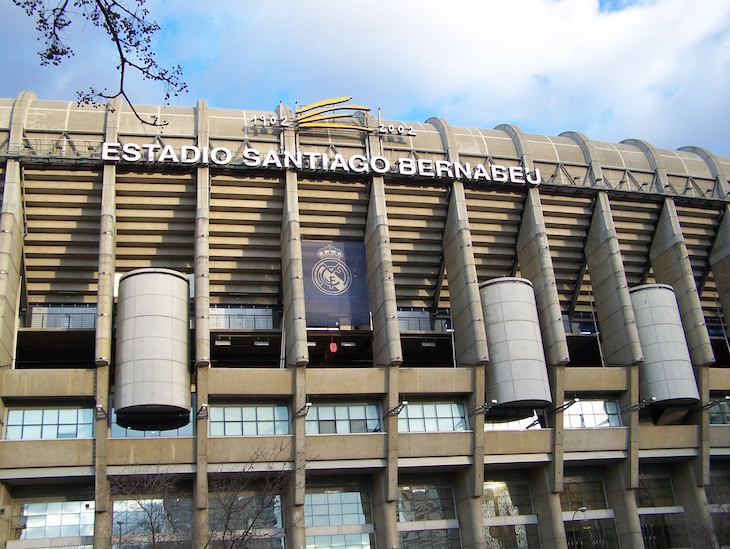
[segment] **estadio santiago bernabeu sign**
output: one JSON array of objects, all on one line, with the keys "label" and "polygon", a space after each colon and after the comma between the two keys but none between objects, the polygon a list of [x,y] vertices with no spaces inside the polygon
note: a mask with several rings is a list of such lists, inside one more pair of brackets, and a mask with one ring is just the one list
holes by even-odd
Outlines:
[{"label": "estadio santiago bernabeu sign", "polygon": [[507,183],[537,186],[541,181],[540,171],[528,172],[522,167],[479,163],[474,164],[441,160],[418,159],[410,157],[402,157],[393,162],[383,155],[368,156],[357,154],[346,157],[339,153],[335,154],[299,151],[295,152],[270,150],[263,151],[253,148],[246,148],[236,157],[227,147],[213,147],[182,146],[177,149],[170,145],[103,142],[102,147],[102,160],[106,162],[193,166],[197,165],[238,166],[252,169],[275,170],[305,170],[330,173],[369,174],[442,179],[453,179],[466,181]]}]

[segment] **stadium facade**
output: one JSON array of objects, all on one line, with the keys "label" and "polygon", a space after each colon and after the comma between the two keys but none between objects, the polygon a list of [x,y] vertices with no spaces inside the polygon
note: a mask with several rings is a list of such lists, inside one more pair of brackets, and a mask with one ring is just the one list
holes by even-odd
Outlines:
[{"label": "stadium facade", "polygon": [[[473,548],[478,547],[704,547],[728,542],[730,489],[730,357],[724,312],[730,308],[730,159],[696,147],[662,151],[639,139],[607,144],[570,131],[555,137],[528,134],[509,124],[490,130],[453,126],[438,117],[419,124],[384,120],[342,98],[296,109],[280,105],[273,112],[174,107],[137,107],[142,117],[157,116],[164,126],[142,125],[128,106],[95,109],[24,94],[0,101],[0,179],[3,183],[0,235],[0,538],[8,549],[58,547],[164,547],[230,547],[222,538],[253,527],[257,547]],[[234,527],[225,530],[219,517],[228,489],[238,502],[272,501],[256,518],[229,515]],[[160,522],[144,531],[138,518],[149,508],[160,512]]]}]

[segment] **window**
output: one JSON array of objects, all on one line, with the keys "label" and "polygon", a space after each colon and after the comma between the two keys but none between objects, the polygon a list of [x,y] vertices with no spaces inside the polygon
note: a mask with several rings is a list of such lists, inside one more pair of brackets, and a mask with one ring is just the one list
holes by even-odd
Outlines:
[{"label": "window", "polygon": [[564,428],[616,427],[621,425],[621,419],[618,401],[612,400],[578,400],[568,407],[563,413]]},{"label": "window", "polygon": [[[375,547],[375,531],[373,523],[369,484],[366,479],[356,479],[344,481],[311,479],[306,484],[305,506],[306,545],[308,549],[320,549],[338,547],[345,549],[356,547],[367,549]],[[342,527],[346,527],[348,533],[341,533]]]},{"label": "window", "polygon": [[244,436],[267,435],[288,435],[290,431],[287,405],[265,405],[237,406],[230,405],[209,407],[209,422],[210,436]]},{"label": "window", "polygon": [[730,424],[730,401],[726,400],[722,400],[715,403],[715,405],[710,408],[710,424],[717,425],[725,425]]},{"label": "window", "polygon": [[234,491],[213,493],[209,497],[209,525],[212,535],[210,549],[221,549],[245,542],[245,546],[257,549],[284,549],[285,537],[280,495],[272,493],[240,491],[238,485],[223,481],[219,486],[233,488]]},{"label": "window", "polygon": [[130,499],[126,497],[121,497],[113,502],[113,517],[114,533],[112,537],[115,541],[121,539],[121,548],[146,546],[143,542],[155,536],[158,542],[162,539],[171,542],[182,542],[189,541],[192,536],[192,503],[190,497],[149,497],[141,496]]},{"label": "window", "polygon": [[707,498],[711,515],[714,532],[718,540],[730,540],[730,471],[726,469],[715,470],[713,463],[713,469],[711,475],[710,485],[706,487]]},{"label": "window", "polygon": [[515,548],[524,549],[539,549],[540,545],[537,524],[537,515],[533,512],[529,483],[516,481],[489,481],[484,483],[484,491],[481,505],[485,531],[487,549]]},{"label": "window", "polygon": [[398,432],[433,432],[462,431],[467,429],[464,403],[419,403],[407,403],[398,416]]},{"label": "window", "polygon": [[5,435],[6,440],[66,439],[71,438],[93,438],[93,432],[94,414],[92,409],[55,408],[51,409],[12,409],[8,411],[7,424]]},{"label": "window", "polygon": [[602,479],[586,475],[565,478],[563,491],[560,498],[568,548],[599,547],[610,549],[619,549],[615,522],[615,516],[613,510],[608,508]]},{"label": "window", "polygon": [[457,519],[452,484],[444,477],[403,476],[399,487],[396,504],[399,542],[401,549],[425,549],[433,547],[456,549],[460,548],[459,524]]},{"label": "window", "polygon": [[[54,538],[78,538],[88,536],[93,536],[95,504],[93,500],[80,501],[62,501],[28,502],[18,503],[13,506],[13,515],[11,521],[11,539],[18,540],[32,540]],[[67,540],[69,545],[84,543],[79,539],[74,540]]]},{"label": "window", "polygon": [[485,417],[484,431],[510,431],[532,429],[540,429],[547,426],[547,419],[545,410],[533,410],[532,416],[526,418],[503,421],[493,421],[488,413]]},{"label": "window", "polygon": [[355,404],[353,405],[315,405],[308,411],[305,422],[307,434],[327,434],[368,433],[380,431],[380,423],[377,404]]},{"label": "window", "polygon": [[677,506],[672,486],[671,479],[667,476],[641,474],[639,482],[639,488],[636,492],[636,497],[643,538],[646,549],[662,549],[668,547],[690,547],[689,533],[685,521],[683,507]]}]

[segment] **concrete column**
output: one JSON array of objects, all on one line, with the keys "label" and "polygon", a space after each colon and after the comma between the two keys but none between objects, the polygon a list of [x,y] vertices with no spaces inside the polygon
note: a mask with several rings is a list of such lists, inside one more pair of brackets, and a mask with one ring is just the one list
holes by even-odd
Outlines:
[{"label": "concrete column", "polygon": [[0,483],[0,509],[4,510],[0,516],[0,542],[5,548],[5,544],[10,538],[10,531],[12,511],[12,497],[8,488],[5,484]]},{"label": "concrete column", "polygon": [[306,366],[309,361],[307,342],[301,238],[298,207],[297,176],[294,171],[288,170],[286,174],[281,248],[282,267],[283,319],[286,359],[287,367],[300,366]]},{"label": "concrete column", "polygon": [[[95,341],[96,386],[96,402],[110,417],[111,411],[109,403],[110,373],[113,339],[114,278],[116,268],[116,164],[107,164],[103,166],[102,183],[102,196],[99,244],[97,306]],[[95,511],[94,546],[102,548],[110,547],[113,528],[113,518],[111,492],[107,474],[107,441],[109,434],[109,419],[100,414],[96,419],[95,450]],[[105,142],[117,142],[122,100],[116,99],[107,110],[106,117]]]},{"label": "concrete column", "polygon": [[639,485],[639,450],[640,446],[639,437],[639,409],[629,410],[639,402],[640,394],[640,388],[639,365],[632,365],[628,367],[628,390],[622,393],[620,401],[621,410],[626,410],[622,415],[624,426],[628,427],[628,458],[622,463],[623,469],[623,477],[626,483],[625,489],[636,489]]},{"label": "concrete column", "polygon": [[[305,423],[306,417],[302,416],[291,418],[294,431],[294,467],[292,480],[290,484],[289,507],[288,513],[287,532],[288,546],[305,548],[306,544],[304,512],[306,475],[306,431]],[[293,412],[302,409],[306,402],[306,367],[296,367],[295,372],[295,384]]]},{"label": "concrete column", "polygon": [[700,366],[714,363],[714,357],[691,264],[674,202],[671,198],[666,198],[650,251],[650,258],[656,281],[672,286],[677,299],[684,329],[693,364]]},{"label": "concrete column", "polygon": [[609,508],[614,509],[615,519],[620,546],[640,549],[644,547],[634,490],[627,487],[627,483],[623,473],[623,466],[619,463],[614,463],[604,467],[604,480],[607,499]]},{"label": "concrete column", "polygon": [[517,253],[521,274],[532,282],[534,288],[547,364],[550,366],[566,364],[569,360],[568,346],[564,328],[553,266],[549,248],[547,231],[545,226],[538,188],[529,188],[517,242]]},{"label": "concrete column", "polygon": [[478,282],[467,213],[465,196],[463,184],[458,181],[453,181],[450,201],[443,238],[443,246],[444,258],[449,285],[451,311],[454,333],[454,342],[457,365],[468,366],[486,364],[488,360],[487,342]]},{"label": "concrete column", "polygon": [[[552,450],[553,458],[551,462],[547,465],[549,476],[550,486],[550,490],[557,493],[563,491],[564,462],[563,464],[564,449],[563,442],[564,436],[563,417],[564,411],[553,411],[548,417],[549,426],[553,431],[553,446]],[[553,403],[551,410],[554,410],[562,405],[565,399],[565,366],[560,365],[549,368],[548,372]]]},{"label": "concrete column", "polygon": [[[387,444],[386,467],[387,482],[386,499],[389,503],[397,500],[398,480],[398,415],[391,415],[387,417],[383,417],[383,427],[387,435]],[[398,367],[392,367],[388,369],[388,391],[384,409],[384,413],[393,409],[400,404],[399,385],[399,371]]]},{"label": "concrete column", "polygon": [[395,287],[385,197],[383,176],[375,176],[372,181],[364,241],[366,257],[368,284],[373,323],[373,366],[396,366],[402,363],[402,352],[398,322]]},{"label": "concrete column", "polygon": [[684,507],[686,521],[693,546],[699,546],[704,547],[703,543],[713,547],[719,547],[718,541],[725,545],[728,540],[717,540],[713,531],[711,515],[709,511],[705,490],[695,477],[694,470],[689,461],[683,460],[670,464],[670,471],[677,505]]},{"label": "concrete column", "polygon": [[396,501],[388,499],[388,487],[389,483],[387,470],[376,471],[372,476],[372,493],[373,519],[376,526],[376,543],[377,547],[389,549],[394,546],[398,547],[397,517],[396,514]]},{"label": "concrete column", "polygon": [[0,367],[10,367],[15,361],[15,331],[18,312],[17,307],[18,297],[21,290],[21,267],[24,236],[24,220],[21,181],[21,168],[19,157],[23,147],[23,134],[26,116],[31,104],[37,97],[31,92],[21,92],[14,102],[10,123],[10,132],[8,140],[8,152],[15,157],[6,160],[2,207],[0,211]]},{"label": "concrete column", "polygon": [[586,244],[585,251],[599,324],[604,356],[607,365],[628,365],[640,362],[643,358],[618,240],[612,216],[608,197],[605,192],[599,191]]},{"label": "concrete column", "polygon": [[730,308],[730,205],[725,207],[724,214],[716,235],[715,241],[711,251],[709,260],[715,280],[722,308],[726,315]]},{"label": "concrete column", "polygon": [[[455,476],[455,484],[454,488],[456,504],[457,516],[459,520],[461,535],[463,549],[471,549],[484,547],[486,542],[481,509],[481,498],[473,496],[476,487],[473,484],[474,478],[470,471],[466,469],[462,469],[457,472]],[[483,480],[481,490],[483,493]]]},{"label": "concrete column", "polygon": [[[209,255],[210,189],[210,175],[208,166],[199,166],[196,171],[196,214],[194,256],[194,275],[195,295],[194,300],[195,322],[195,357],[197,408],[204,404],[208,404],[208,373],[210,366],[210,317]],[[208,432],[208,418],[198,418],[195,412],[194,419],[197,423],[196,454],[195,503],[193,521],[193,538],[196,547],[203,547],[208,539],[209,526],[208,519],[208,461],[207,456]],[[209,116],[207,102],[200,100],[197,103],[197,143],[199,147],[209,146]]]},{"label": "concrete column", "polygon": [[542,549],[567,549],[567,543],[566,539],[559,494],[553,491],[551,478],[550,465],[536,467],[530,471],[530,481],[534,511],[538,518],[538,525]]}]

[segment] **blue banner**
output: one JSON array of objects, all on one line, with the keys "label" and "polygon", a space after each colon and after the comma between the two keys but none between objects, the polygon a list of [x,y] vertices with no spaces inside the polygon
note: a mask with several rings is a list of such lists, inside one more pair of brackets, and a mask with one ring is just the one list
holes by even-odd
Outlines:
[{"label": "blue banner", "polygon": [[308,327],[339,327],[346,329],[358,326],[370,326],[369,296],[368,291],[364,243],[360,242],[343,241],[339,242],[302,240],[306,318]]}]

